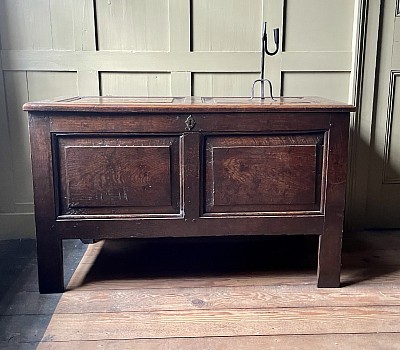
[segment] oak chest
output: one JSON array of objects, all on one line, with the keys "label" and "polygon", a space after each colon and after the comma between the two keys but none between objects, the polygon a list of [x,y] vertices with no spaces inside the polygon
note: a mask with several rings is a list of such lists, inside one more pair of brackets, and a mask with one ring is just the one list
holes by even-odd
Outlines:
[{"label": "oak chest", "polygon": [[238,235],[319,235],[318,287],[338,287],[340,283],[341,246],[346,177],[349,113],[355,109],[351,106],[318,98],[282,98],[277,101],[240,98],[183,98],[74,97],[74,98],[28,103],[23,108],[28,111],[31,143],[40,292],[46,293],[63,291],[62,240],[72,238],[88,239]]}]

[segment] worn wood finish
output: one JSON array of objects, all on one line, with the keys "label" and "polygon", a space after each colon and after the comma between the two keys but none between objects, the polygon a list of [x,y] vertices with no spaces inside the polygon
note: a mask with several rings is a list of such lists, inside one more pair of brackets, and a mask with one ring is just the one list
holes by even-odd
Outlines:
[{"label": "worn wood finish", "polygon": [[[111,314],[96,313],[84,314],[54,314],[52,320],[54,324],[63,324],[62,332],[57,326],[58,333],[54,331],[51,323],[47,329],[47,334],[54,341],[87,340],[97,340],[101,334],[105,334],[112,339],[145,338],[152,338],[161,337],[166,338],[185,337],[224,336],[243,336],[251,334],[263,333],[267,335],[290,334],[309,334],[311,328],[314,334],[324,334],[328,328],[333,332],[350,333],[375,332],[400,332],[400,324],[395,321],[400,319],[400,311],[399,306],[393,307],[363,307],[332,308],[322,307],[311,311],[306,309],[288,308],[277,310],[244,310],[230,309],[210,311],[181,311],[141,312],[132,313],[122,312]],[[190,327],[184,327],[180,325],[190,321]],[[379,318],[385,318],[384,322],[378,322]],[[356,317],[357,322],[350,322]],[[91,328],[86,327],[90,324]]]},{"label": "worn wood finish", "polygon": [[234,348],[238,350],[281,349],[313,349],[330,350],[334,348],[345,349],[371,349],[394,350],[400,341],[400,334],[396,333],[382,333],[378,334],[351,334],[305,335],[277,336],[248,336],[226,337],[182,338],[158,339],[110,340],[82,341],[56,342],[41,342],[38,349],[42,350],[51,349],[63,350],[64,349],[78,348],[92,350],[101,347],[108,349],[120,349],[160,350],[169,349],[190,350],[207,349],[230,350]]},{"label": "worn wood finish", "polygon": [[[366,269],[376,276],[381,275],[380,283],[376,284],[373,277],[360,284],[348,285],[339,291],[330,289],[314,289],[311,269],[308,284],[302,286],[294,273],[291,278],[272,286],[262,280],[268,276],[268,271],[254,277],[221,279],[218,286],[213,284],[215,276],[203,276],[186,280],[185,285],[181,284],[181,279],[170,279],[169,285],[162,288],[151,288],[165,278],[152,278],[135,285],[140,277],[129,278],[130,269],[121,267],[116,263],[113,268],[127,274],[120,279],[111,281],[114,275],[102,273],[95,265],[109,265],[121,256],[131,256],[134,248],[136,256],[153,254],[159,262],[163,260],[150,241],[146,244],[131,243],[131,247],[125,243],[116,241],[89,247],[87,264],[92,267],[87,273],[89,278],[64,294],[41,345],[48,348],[69,345],[95,346],[101,344],[105,346],[136,346],[143,349],[160,346],[156,338],[163,338],[163,343],[180,348],[203,346],[226,348],[290,348],[295,345],[300,349],[313,348],[315,344],[327,347],[351,344],[352,349],[372,349],[375,345],[395,350],[397,342],[397,321],[400,316],[397,289],[388,278],[398,274],[398,264],[390,259],[389,247],[378,251],[370,243],[362,238],[351,243],[346,250],[344,264],[345,274],[352,279]],[[387,257],[393,266],[391,272],[378,273],[378,264],[389,269],[387,263],[372,261],[366,266],[352,269],[365,263],[364,255]],[[253,245],[252,254],[256,255],[258,246],[268,254],[271,242],[265,241]],[[99,327],[92,332],[78,332],[92,321]],[[180,251],[177,245],[166,246],[176,253]],[[398,249],[398,240],[394,239],[390,249]],[[229,244],[221,255],[230,256]],[[248,249],[238,242],[241,254]],[[386,334],[395,344],[385,343]],[[65,328],[65,320],[75,331]],[[212,265],[217,269],[221,257]],[[132,283],[129,289],[125,289],[124,283]],[[209,254],[204,243],[204,257]],[[133,260],[140,264],[145,264],[145,260]],[[286,257],[291,261],[296,261],[296,257]],[[176,259],[186,262],[185,256]],[[158,243],[160,251],[164,244]],[[159,270],[166,268],[157,264]],[[79,307],[84,304],[87,311]],[[297,261],[304,262],[304,256]],[[120,327],[112,326],[118,323]],[[369,345],[364,342],[369,339]]]},{"label": "worn wood finish", "polygon": [[245,136],[224,137],[218,136],[207,137],[205,141],[205,199],[206,212],[267,212],[272,210],[287,211],[301,211],[310,210],[319,211],[322,164],[318,159],[322,156],[319,142],[323,141],[323,135],[319,134],[289,135]]},{"label": "worn wood finish", "polygon": [[[36,208],[38,221],[38,241],[49,246],[39,251],[40,281],[46,278],[47,257],[40,263],[45,251],[60,251],[62,239],[71,238],[87,239],[255,235],[321,235],[318,277],[318,287],[335,287],[339,286],[341,241],[346,173],[346,156],[349,114],[354,107],[315,97],[300,97],[282,98],[278,101],[227,97],[200,98],[192,97],[74,97],[48,101],[29,103],[23,107],[30,112],[35,190],[40,192],[35,199],[47,203]],[[55,279],[57,269],[62,269],[61,260],[55,259],[47,282],[40,282],[42,291],[60,291],[63,287]]]},{"label": "worn wood finish", "polygon": [[29,111],[62,111],[85,112],[93,112],[94,110],[106,112],[130,112],[134,113],[143,112],[149,113],[154,112],[158,113],[163,112],[214,112],[275,112],[279,111],[296,112],[307,111],[320,112],[324,112],[328,109],[332,111],[345,112],[353,111],[356,109],[347,104],[342,103],[319,97],[280,97],[275,101],[269,99],[263,100],[257,99],[251,100],[247,97],[135,97],[113,96],[97,97],[87,96],[79,96],[67,98],[58,98],[44,101],[34,102],[29,102],[24,105],[24,110]]},{"label": "worn wood finish", "polygon": [[347,122],[340,115],[334,113],[331,117],[328,146],[327,156],[325,165],[326,169],[326,194],[325,219],[323,233],[320,237],[319,248],[318,273],[318,285],[321,287],[338,287],[340,283],[341,250],[344,212],[346,183],[347,175],[347,157],[348,153],[347,146],[348,135],[349,131]]},{"label": "worn wood finish", "polygon": [[[255,237],[251,239],[227,238],[178,239],[158,240],[107,240],[89,246],[80,264],[75,268],[86,248],[80,242],[68,241],[64,242],[66,277],[75,271],[66,293],[48,295],[38,294],[36,274],[35,242],[14,241],[0,242],[0,349],[94,349],[98,348],[121,349],[277,349],[349,348],[354,349],[397,349],[399,341],[398,323],[400,306],[399,287],[400,262],[398,252],[400,241],[398,233],[378,232],[366,232],[345,238],[343,253],[343,279],[345,283],[342,289],[315,289],[314,262],[308,261],[311,255],[316,256],[317,237]],[[257,258],[261,261],[267,257],[271,260],[258,265],[257,274],[252,267]],[[237,330],[246,334],[228,336]],[[121,320],[117,330],[116,320]],[[210,269],[202,269],[207,263]],[[286,245],[291,240],[295,245]],[[237,276],[237,268],[242,270]],[[95,329],[92,322],[99,325]]]},{"label": "worn wood finish", "polygon": [[59,165],[60,196],[61,202],[60,215],[147,213],[173,213],[180,214],[181,209],[180,200],[180,144],[179,137],[157,136],[152,137],[132,136],[119,137],[79,136],[57,135],[54,140],[58,143]]},{"label": "worn wood finish", "polygon": [[54,222],[56,206],[55,199],[55,188],[53,176],[54,172],[53,168],[55,160],[52,154],[52,146],[51,135],[49,131],[50,124],[48,116],[41,118],[30,118],[29,123],[32,163],[39,165],[32,168],[34,180],[33,186],[34,190],[35,218],[37,233],[37,246],[39,285],[40,292],[61,292],[64,288],[63,265],[62,240],[56,233]]}]

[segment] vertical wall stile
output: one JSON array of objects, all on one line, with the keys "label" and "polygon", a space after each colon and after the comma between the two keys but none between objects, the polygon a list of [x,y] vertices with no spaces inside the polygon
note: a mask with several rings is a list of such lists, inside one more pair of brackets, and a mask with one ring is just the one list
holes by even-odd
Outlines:
[{"label": "vertical wall stile", "polygon": [[[95,5],[95,0],[73,0],[73,11],[74,33],[75,51],[84,51],[95,52],[97,49],[97,35]],[[99,72],[93,69],[79,69],[77,72],[77,83],[79,95],[99,95],[100,91]]]},{"label": "vertical wall stile", "polygon": [[[191,41],[191,35],[190,31],[191,25],[191,0],[169,0],[169,21],[170,35],[169,52],[184,55],[190,53]],[[171,96],[190,96],[192,92],[191,89],[191,79],[192,71],[171,71]]]},{"label": "vertical wall stile", "polygon": [[[2,66],[2,60],[0,54],[0,128],[1,132],[0,143],[0,164],[2,164],[0,174],[0,191],[1,195],[0,206],[0,214],[13,212],[15,210],[13,190],[14,186],[12,160],[9,156],[11,153],[11,143],[8,123],[7,112],[5,84]],[[1,42],[0,44],[0,50],[1,48]]]},{"label": "vertical wall stile", "polygon": [[[273,28],[279,28],[280,34],[280,47],[277,55],[273,56],[265,56],[265,77],[271,80],[273,85],[274,96],[282,95],[282,91],[281,84],[282,78],[281,74],[282,68],[283,42],[285,26],[284,19],[284,0],[263,0],[263,21],[267,21],[267,25],[268,43],[269,47],[274,47],[273,36]],[[260,39],[261,37],[261,22],[260,24]]]}]

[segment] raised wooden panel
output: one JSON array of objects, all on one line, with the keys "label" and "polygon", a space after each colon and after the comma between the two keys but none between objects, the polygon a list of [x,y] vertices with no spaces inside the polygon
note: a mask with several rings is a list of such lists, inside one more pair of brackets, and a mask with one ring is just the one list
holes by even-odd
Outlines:
[{"label": "raised wooden panel", "polygon": [[66,50],[74,48],[73,24],[73,0],[37,0],[33,1],[19,0],[2,0],[0,3],[0,29],[2,48],[12,50],[30,50],[28,49],[40,50],[55,49]]},{"label": "raised wooden panel", "polygon": [[107,214],[148,214],[171,213],[179,214],[181,209],[180,200],[180,172],[179,137],[115,136],[111,137],[99,136],[74,136],[62,135],[57,137],[59,169],[59,183],[61,196],[60,215]]},{"label": "raised wooden panel", "polygon": [[169,51],[169,33],[168,0],[120,0],[116,1],[106,0],[95,0],[96,8],[98,50],[124,50],[147,51]]},{"label": "raised wooden panel", "polygon": [[385,153],[384,176],[383,183],[400,183],[400,117],[400,95],[398,82],[400,81],[400,71],[393,71],[391,74],[391,78],[389,96],[389,105],[387,117],[388,116],[385,145]]},{"label": "raised wooden panel", "polygon": [[221,0],[217,1],[211,0],[192,0],[192,51],[256,51],[260,50],[260,38],[262,19],[262,0],[252,0],[251,2],[240,0]]},{"label": "raised wooden panel", "polygon": [[128,73],[122,72],[118,73],[114,72],[101,72],[100,77],[101,95],[113,95],[115,96],[120,95],[127,96],[125,95],[136,96],[171,96],[171,75],[168,73]]},{"label": "raised wooden panel", "polygon": [[343,102],[347,102],[348,98],[349,84],[350,74],[346,72],[284,72],[282,75],[282,96],[319,96]]},{"label": "raised wooden panel", "polygon": [[253,81],[259,77],[259,73],[194,73],[192,76],[192,83],[193,89],[192,94],[196,96],[234,96],[251,97],[251,88]]},{"label": "raised wooden panel", "polygon": [[352,38],[354,5],[354,1],[342,0],[337,0],[333,1],[327,0],[301,0],[291,1],[285,0],[285,16],[284,39],[285,51],[352,51]]},{"label": "raised wooden panel", "polygon": [[219,136],[208,136],[205,141],[204,178],[205,176],[204,201],[204,209],[206,213],[253,213],[307,211],[320,211],[323,147],[323,133],[299,135]]}]

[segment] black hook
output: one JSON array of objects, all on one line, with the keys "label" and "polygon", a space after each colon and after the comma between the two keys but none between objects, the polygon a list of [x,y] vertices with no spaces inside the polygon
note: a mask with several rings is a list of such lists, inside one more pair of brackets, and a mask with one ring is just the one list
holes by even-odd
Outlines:
[{"label": "black hook", "polygon": [[268,45],[267,32],[266,28],[267,22],[264,22],[263,33],[263,49],[266,54],[270,56],[272,56],[276,55],[279,49],[279,28],[274,28],[273,32],[274,34],[275,51],[271,52],[268,49]]},{"label": "black hook", "polygon": [[[270,94],[272,99],[275,100],[272,95],[272,84],[270,81],[264,78],[265,62],[265,54],[270,55],[268,56],[273,56],[277,54],[279,49],[279,28],[275,28],[273,31],[274,35],[275,49],[272,53],[268,49],[267,24],[267,22],[263,22],[262,34],[262,38],[261,61],[261,66],[260,79],[256,80],[255,82],[260,81],[260,85],[261,91],[260,98],[265,100],[264,83],[266,80],[269,82],[270,86],[271,93]],[[254,98],[254,91],[252,92],[252,98]],[[254,83],[253,84],[253,90],[254,90]]]}]

